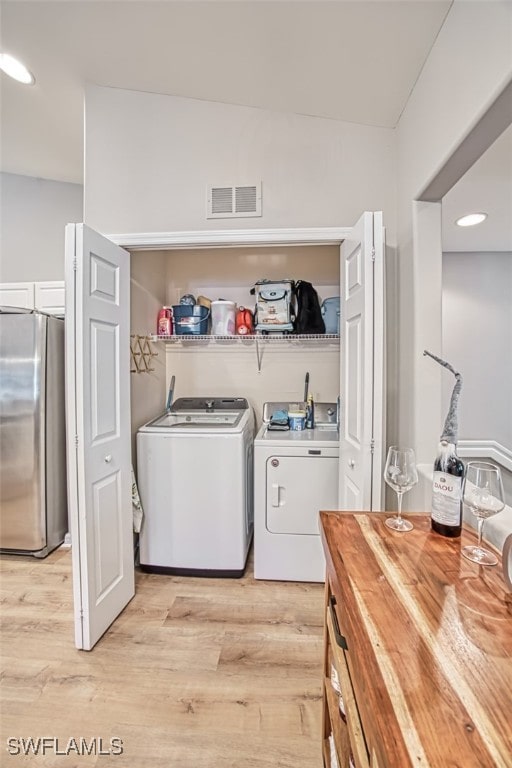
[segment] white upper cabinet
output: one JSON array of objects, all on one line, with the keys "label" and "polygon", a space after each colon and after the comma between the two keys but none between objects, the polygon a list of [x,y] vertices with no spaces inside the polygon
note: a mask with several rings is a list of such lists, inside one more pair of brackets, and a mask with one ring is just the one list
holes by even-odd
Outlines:
[{"label": "white upper cabinet", "polygon": [[61,316],[65,315],[65,281],[44,281],[42,282],[31,282],[9,283],[0,284],[0,306],[8,306],[39,310],[46,313]]},{"label": "white upper cabinet", "polygon": [[34,309],[34,283],[24,283],[5,283],[0,285],[0,306],[6,306],[30,309]]},{"label": "white upper cabinet", "polygon": [[65,285],[64,281],[58,281],[54,282],[35,282],[34,308],[49,314],[60,315],[64,315],[65,311]]}]

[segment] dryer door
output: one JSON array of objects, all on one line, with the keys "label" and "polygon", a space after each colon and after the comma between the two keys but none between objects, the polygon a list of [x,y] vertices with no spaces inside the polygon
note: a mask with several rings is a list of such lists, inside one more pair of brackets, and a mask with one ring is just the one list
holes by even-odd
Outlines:
[{"label": "dryer door", "polygon": [[338,498],[338,458],[323,456],[275,456],[267,458],[266,469],[266,526],[269,532],[279,534],[292,534],[319,535],[318,514],[320,510],[337,510]]}]

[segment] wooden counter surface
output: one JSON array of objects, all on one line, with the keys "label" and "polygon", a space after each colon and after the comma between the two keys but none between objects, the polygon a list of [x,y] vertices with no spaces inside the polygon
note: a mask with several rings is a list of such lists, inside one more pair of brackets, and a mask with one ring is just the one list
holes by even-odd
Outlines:
[{"label": "wooden counter surface", "polygon": [[428,515],[412,515],[413,531],[399,534],[386,528],[384,513],[320,512],[321,530],[329,580],[338,604],[336,609],[341,632],[347,640],[349,667],[370,754],[374,751],[379,768],[404,768],[408,765],[459,768],[497,766],[512,768],[512,597],[507,593],[500,566],[483,568],[464,559],[459,548],[477,538],[466,528],[459,540],[449,540],[431,532]]}]

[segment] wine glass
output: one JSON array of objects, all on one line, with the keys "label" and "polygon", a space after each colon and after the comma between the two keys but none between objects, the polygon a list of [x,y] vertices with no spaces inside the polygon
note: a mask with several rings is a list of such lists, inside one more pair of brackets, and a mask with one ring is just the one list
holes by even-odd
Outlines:
[{"label": "wine glass", "polygon": [[411,489],[418,481],[414,450],[410,448],[403,448],[395,446],[391,446],[388,450],[387,458],[384,473],[384,481],[397,493],[398,509],[397,516],[385,520],[385,524],[390,528],[394,530],[403,532],[412,530],[413,526],[409,521],[402,519],[401,515],[402,501],[403,494]]},{"label": "wine glass", "polygon": [[476,546],[472,545],[464,546],[461,551],[464,557],[481,565],[496,565],[498,561],[494,554],[481,546],[483,524],[487,518],[502,511],[505,506],[503,486],[500,469],[496,465],[485,462],[471,462],[467,464],[463,492],[463,501],[477,518],[478,542]]}]

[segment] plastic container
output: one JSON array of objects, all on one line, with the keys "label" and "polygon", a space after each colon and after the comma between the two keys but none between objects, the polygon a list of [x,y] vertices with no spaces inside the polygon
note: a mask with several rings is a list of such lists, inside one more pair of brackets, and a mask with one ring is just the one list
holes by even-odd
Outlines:
[{"label": "plastic container", "polygon": [[242,336],[254,334],[254,319],[251,310],[247,309],[240,305],[236,313],[236,334]]},{"label": "plastic container", "polygon": [[236,315],[236,303],[226,300],[216,300],[211,302],[212,334],[221,336],[230,335],[235,335],[235,331],[236,325],[235,321]]},{"label": "plastic container", "polygon": [[305,411],[301,410],[296,411],[289,411],[288,415],[289,423],[290,430],[295,431],[301,431],[305,429],[306,415]]},{"label": "plastic container", "polygon": [[325,333],[330,334],[339,334],[340,326],[340,296],[327,298],[322,302],[321,310],[325,325]]},{"label": "plastic container", "polygon": [[183,305],[173,305],[174,331],[175,335],[204,335],[208,333],[208,320],[210,313],[206,307],[198,305]]},{"label": "plastic container", "polygon": [[306,413],[306,429],[314,429],[315,423],[314,407],[314,403],[313,396],[309,395],[307,402]]},{"label": "plastic container", "polygon": [[173,322],[172,321],[172,311],[170,307],[163,306],[158,315],[157,326],[157,335],[162,336],[168,336],[172,335]]}]

